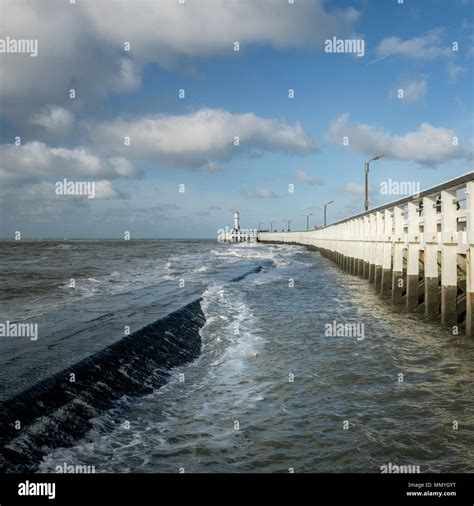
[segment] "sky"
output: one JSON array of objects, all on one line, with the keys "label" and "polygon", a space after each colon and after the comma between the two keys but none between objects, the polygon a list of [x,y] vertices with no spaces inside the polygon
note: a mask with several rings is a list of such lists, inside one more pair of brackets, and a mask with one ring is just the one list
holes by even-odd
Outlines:
[{"label": "sky", "polygon": [[[370,164],[370,207],[404,197],[389,182],[402,182],[406,188],[426,188],[473,170],[474,122],[474,4],[472,0],[145,0],[42,0],[0,0],[0,238],[13,238],[18,231],[22,238],[122,238],[127,231],[132,238],[215,238],[219,229],[232,224],[232,212],[239,210],[243,228],[286,229],[289,219],[293,230],[305,229],[309,213],[310,226],[322,224],[324,203],[328,202],[328,224],[364,210],[364,162],[380,154],[384,157]],[[16,53],[14,43],[19,40],[32,41]],[[76,194],[60,193],[65,180]]]}]

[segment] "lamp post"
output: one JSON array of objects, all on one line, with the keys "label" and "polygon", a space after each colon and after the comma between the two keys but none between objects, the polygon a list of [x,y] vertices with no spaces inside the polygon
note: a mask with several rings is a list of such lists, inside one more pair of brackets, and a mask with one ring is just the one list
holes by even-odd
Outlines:
[{"label": "lamp post", "polygon": [[335,201],[330,201],[324,204],[324,227],[326,227],[327,223],[327,206]]},{"label": "lamp post", "polygon": [[273,228],[272,228],[274,223],[278,223],[276,221],[272,221],[271,224],[271,232],[273,232]]},{"label": "lamp post", "polygon": [[260,222],[258,226],[258,229],[260,232],[261,226],[263,223],[264,222]]},{"label": "lamp post", "polygon": [[311,213],[307,215],[307,225],[306,229],[309,230],[309,217],[313,215],[315,213]]},{"label": "lamp post", "polygon": [[369,207],[368,194],[368,183],[369,167],[369,163],[372,161],[378,160],[384,156],[385,155],[379,155],[375,157],[374,157],[364,164],[365,180],[365,210],[367,211]]},{"label": "lamp post", "polygon": [[294,219],[292,218],[288,220],[288,233],[290,230],[290,222]]}]

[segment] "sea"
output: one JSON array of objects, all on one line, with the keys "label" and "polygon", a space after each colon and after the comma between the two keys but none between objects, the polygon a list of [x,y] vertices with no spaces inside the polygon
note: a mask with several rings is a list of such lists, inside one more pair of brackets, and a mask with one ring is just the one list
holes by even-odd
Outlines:
[{"label": "sea", "polygon": [[[5,407],[16,396],[133,333],[197,299],[205,319],[199,331],[200,351],[197,357],[170,369],[165,384],[140,396],[125,394],[104,409],[94,408],[83,434],[42,449],[41,458],[35,457],[34,468],[36,472],[55,473],[59,466],[83,466],[97,473],[218,473],[359,472],[380,473],[384,466],[413,466],[421,472],[474,472],[474,341],[452,333],[416,314],[410,314],[380,298],[367,281],[342,271],[328,259],[301,246],[252,243],[229,244],[208,240],[50,240],[0,242],[0,322],[38,322],[38,338],[0,336],[0,400]],[[43,415],[43,430],[57,431],[57,415],[53,424]],[[22,441],[4,442],[10,449]]]}]

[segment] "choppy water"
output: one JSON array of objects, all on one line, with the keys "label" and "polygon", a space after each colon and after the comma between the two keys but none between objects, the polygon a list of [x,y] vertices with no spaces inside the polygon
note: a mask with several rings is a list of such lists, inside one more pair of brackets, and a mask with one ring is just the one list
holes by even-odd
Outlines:
[{"label": "choppy water", "polygon": [[[183,243],[150,242],[127,254],[107,244],[95,244],[92,249],[98,270],[94,275],[102,297],[113,291],[160,282],[163,276],[184,277],[197,276],[204,287],[202,306],[207,320],[202,332],[202,355],[194,362],[174,370],[170,383],[141,399],[123,399],[118,408],[94,420],[94,430],[72,447],[53,450],[43,461],[39,471],[54,472],[57,465],[94,465],[96,472],[198,472],[287,472],[291,467],[297,472],[379,472],[383,464],[419,465],[421,472],[474,472],[474,341],[449,336],[444,330],[417,317],[395,310],[380,300],[367,282],[342,272],[318,254],[296,246],[250,245],[225,245],[200,241]],[[216,267],[231,266],[243,260],[257,264],[266,261],[263,271],[234,284],[216,281]],[[363,323],[364,332],[352,337],[332,337],[325,335],[326,323]],[[61,296],[61,283],[57,283],[46,302],[67,304]],[[25,295],[25,304],[33,311],[40,311],[40,303]],[[8,301],[15,308],[23,299],[19,298]],[[90,277],[89,270],[77,267],[84,277]],[[90,246],[81,243],[85,255]],[[453,421],[458,421],[459,429],[453,429]],[[61,258],[72,258],[63,252]]]},{"label": "choppy water", "polygon": [[[5,241],[0,243],[0,270],[5,273],[0,286],[0,302],[2,311],[12,319],[22,319],[36,316],[65,305],[91,297],[112,295],[181,279],[197,282],[213,275],[220,266],[218,262],[207,261],[210,245],[217,249],[222,245],[209,241],[156,241],[152,240],[134,241],[91,241]],[[71,290],[71,280],[75,281],[75,287]]]}]

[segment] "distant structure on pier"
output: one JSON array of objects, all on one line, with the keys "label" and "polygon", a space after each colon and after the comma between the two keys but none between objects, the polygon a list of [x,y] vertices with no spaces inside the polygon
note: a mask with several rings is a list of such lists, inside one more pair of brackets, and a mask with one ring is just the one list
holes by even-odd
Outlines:
[{"label": "distant structure on pier", "polygon": [[236,242],[238,243],[243,242],[256,242],[257,234],[257,229],[245,229],[240,227],[240,215],[238,211],[233,212],[233,227],[229,228],[227,225],[225,228],[218,231],[218,242]]}]

